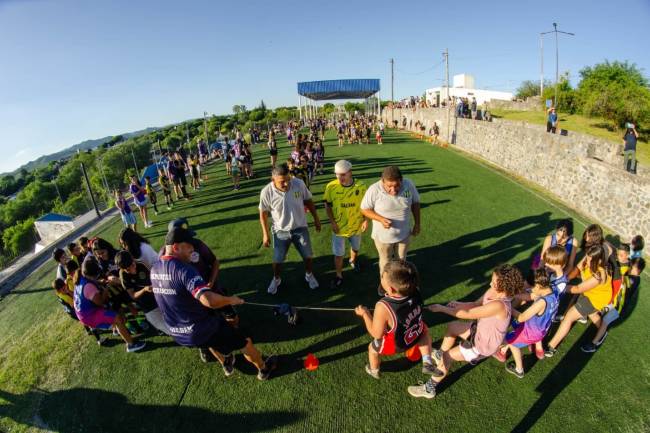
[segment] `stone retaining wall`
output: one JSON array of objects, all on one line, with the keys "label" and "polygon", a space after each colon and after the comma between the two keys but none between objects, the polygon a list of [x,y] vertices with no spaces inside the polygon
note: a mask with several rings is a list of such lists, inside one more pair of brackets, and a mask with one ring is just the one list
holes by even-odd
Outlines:
[{"label": "stone retaining wall", "polygon": [[494,100],[490,100],[488,104],[489,109],[500,109],[512,111],[542,111],[543,107],[541,98],[538,96],[534,96],[525,99],[525,100],[512,101]]},{"label": "stone retaining wall", "polygon": [[569,132],[568,136],[546,133],[544,126],[497,119],[492,122],[455,118],[451,110],[448,124],[446,109],[426,108],[417,110],[407,109],[384,110],[381,115],[389,125],[393,117],[401,126],[403,117],[407,119],[407,130],[410,125],[414,132],[416,122],[423,123],[428,131],[435,121],[439,126],[442,139],[515,175],[533,182],[552,193],[569,206],[588,216],[592,221],[602,223],[626,239],[635,234],[642,234],[647,240],[650,235],[650,174],[641,168],[638,175],[632,175],[623,170],[622,145],[586,135]]}]

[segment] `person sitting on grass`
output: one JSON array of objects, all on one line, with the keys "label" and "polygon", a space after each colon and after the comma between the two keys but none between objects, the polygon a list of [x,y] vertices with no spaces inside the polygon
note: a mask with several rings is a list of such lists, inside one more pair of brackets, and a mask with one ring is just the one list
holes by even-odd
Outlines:
[{"label": "person sitting on grass", "polygon": [[[603,310],[603,314],[601,323],[596,334],[591,342],[580,347],[582,351],[588,353],[596,352],[603,343],[608,334],[608,328],[610,324],[629,311],[626,307],[631,299],[635,296],[640,284],[640,278],[641,274],[645,268],[645,259],[638,257],[631,260],[620,268],[623,275],[623,282],[620,289],[609,304]],[[623,252],[619,248],[619,260],[626,257]],[[622,244],[623,247],[628,244]]]},{"label": "person sitting on grass", "polygon": [[74,294],[74,308],[79,321],[83,324],[93,329],[116,329],[126,344],[126,352],[135,352],[144,348],[146,343],[143,341],[136,343],[125,325],[125,320],[123,316],[115,312],[104,307],[104,305],[108,299],[108,292],[101,289],[97,280],[101,272],[99,265],[96,260],[91,259],[83,261],[81,272],[76,274]]},{"label": "person sitting on grass", "polygon": [[227,377],[233,375],[235,359],[234,351],[241,350],[245,358],[257,368],[259,380],[267,380],[277,365],[277,357],[271,356],[264,360],[261,353],[253,344],[250,338],[239,329],[229,325],[220,314],[210,314],[210,310],[221,308],[228,305],[242,305],[244,300],[236,296],[225,296],[212,291],[195,268],[190,265],[191,257],[194,252],[193,237],[187,229],[179,227],[168,232],[165,239],[165,254],[154,265],[151,271],[151,278],[154,296],[175,341],[182,346],[207,348],[219,360]]},{"label": "person sitting on grass", "polygon": [[123,250],[118,252],[115,258],[116,265],[120,268],[120,280],[123,287],[132,299],[143,312],[149,324],[150,324],[159,331],[167,335],[171,335],[170,331],[165,322],[159,309],[152,291],[149,268],[142,263],[135,260],[134,257],[127,251]]},{"label": "person sitting on grass", "polygon": [[[435,397],[437,385],[447,376],[449,367],[453,361],[460,361],[469,362],[474,364],[483,358],[491,356],[498,350],[502,343],[509,327],[511,316],[511,299],[523,290],[524,282],[522,274],[516,267],[508,264],[504,264],[496,267],[492,274],[490,286],[486,292],[475,302],[462,302],[454,301],[445,305],[435,304],[428,307],[430,311],[444,313],[462,320],[471,321],[454,321],[448,324],[446,333],[440,349],[432,352],[438,366],[432,376],[425,384],[408,387],[408,393],[414,397],[423,397],[429,399]],[[455,345],[458,336],[464,340],[461,344]]]},{"label": "person sitting on grass", "polygon": [[66,268],[65,269],[66,264],[70,259],[64,250],[60,248],[56,248],[52,253],[53,260],[57,263],[56,274],[56,278],[59,279],[65,280],[67,275]]},{"label": "person sitting on grass", "polygon": [[632,238],[630,243],[631,247],[630,256],[631,259],[641,258],[643,255],[644,243],[644,239],[642,235],[637,235]]},{"label": "person sitting on grass", "polygon": [[544,351],[541,343],[549,330],[552,323],[552,318],[556,315],[559,302],[559,298],[557,293],[553,291],[548,273],[545,269],[537,269],[534,274],[534,284],[531,295],[533,302],[526,310],[520,313],[516,310],[512,309],[513,323],[513,330],[506,335],[506,345],[495,353],[495,358],[504,363],[509,349],[515,362],[506,364],[506,370],[519,378],[524,378],[523,362],[521,349],[527,346],[534,345],[534,351],[538,359],[544,359]]},{"label": "person sitting on grass", "polygon": [[379,379],[381,356],[388,356],[403,352],[417,345],[422,355],[423,364],[422,373],[431,374],[434,370],[431,354],[432,342],[426,325],[422,319],[423,302],[418,288],[419,276],[416,268],[411,262],[391,261],[386,264],[382,274],[381,283],[387,293],[375,306],[374,315],[365,306],[359,305],[355,310],[355,314],[363,319],[367,330],[373,340],[368,346],[369,364],[365,365],[365,370],[372,378]]},{"label": "person sitting on grass", "polygon": [[150,270],[152,266],[158,259],[158,253],[151,246],[148,240],[136,232],[128,228],[123,228],[118,237],[120,245],[124,250],[128,251],[135,260],[144,264]]},{"label": "person sitting on grass", "polygon": [[557,351],[557,347],[569,332],[574,322],[581,318],[588,317],[598,328],[601,323],[600,311],[609,303],[612,297],[612,277],[608,269],[605,250],[603,245],[597,244],[589,247],[584,258],[578,263],[577,268],[580,272],[582,281],[578,286],[567,286],[567,293],[580,295],[575,304],[571,306],[562,320],[558,329],[548,345],[545,356],[550,358],[554,356]]}]

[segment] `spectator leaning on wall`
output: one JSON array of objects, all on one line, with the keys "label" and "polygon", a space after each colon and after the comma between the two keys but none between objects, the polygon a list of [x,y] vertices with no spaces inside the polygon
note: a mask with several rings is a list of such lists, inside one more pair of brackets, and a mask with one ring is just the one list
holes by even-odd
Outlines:
[{"label": "spectator leaning on wall", "polygon": [[556,132],[558,121],[558,117],[556,111],[554,107],[550,107],[547,113],[547,132],[557,133]]},{"label": "spectator leaning on wall", "polygon": [[626,132],[623,138],[624,144],[624,169],[631,173],[636,173],[636,148],[638,137],[638,133],[635,128],[635,125],[631,123],[626,123]]}]

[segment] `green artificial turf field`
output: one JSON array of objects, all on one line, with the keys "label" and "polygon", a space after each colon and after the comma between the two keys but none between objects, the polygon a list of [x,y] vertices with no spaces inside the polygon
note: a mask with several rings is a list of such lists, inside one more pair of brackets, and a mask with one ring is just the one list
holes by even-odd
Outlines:
[{"label": "green artificial turf field", "polygon": [[[109,347],[100,348],[62,311],[50,287],[55,267],[49,263],[33,274],[0,302],[0,431],[111,432],[290,431],[321,432],[500,432],[517,431],[556,432],[633,432],[650,430],[650,370],[645,315],[650,313],[648,298],[643,291],[630,316],[613,329],[603,347],[593,355],[582,354],[579,347],[594,331],[588,326],[577,324],[554,358],[537,361],[534,355],[525,355],[526,377],[521,380],[505,372],[503,365],[491,358],[475,366],[456,364],[434,400],[411,399],[405,387],[424,379],[419,366],[399,355],[382,363],[382,378],[378,382],[364,373],[369,339],[360,319],[350,312],[302,312],[302,323],[294,327],[267,309],[245,305],[239,308],[242,322],[263,352],[281,354],[281,364],[273,380],[262,384],[239,355],[236,375],[226,380],[218,363],[201,364],[197,351],[179,347],[167,337],[148,337],[145,351],[127,355],[119,338],[111,337]],[[395,163],[419,187],[422,205],[422,232],[413,242],[408,257],[420,268],[423,294],[427,303],[478,297],[487,286],[491,270],[501,262],[515,263],[526,270],[531,256],[558,219],[574,213],[554,206],[499,174],[450,149],[435,147],[390,130],[383,146],[363,145],[337,148],[332,137],[326,143],[326,170],[330,174],[335,160],[345,157],[353,162],[355,175],[369,184],[377,180],[382,167]],[[266,149],[262,145],[255,150],[256,179],[242,182],[242,190],[233,193],[222,162],[210,165],[208,182],[194,198],[152,218],[155,227],[143,231],[157,249],[162,243],[168,220],[186,215],[193,229],[218,255],[222,263],[221,284],[249,301],[344,307],[375,304],[377,282],[376,253],[368,232],[362,242],[362,272],[345,271],[345,288],[339,292],[328,289],[334,275],[329,226],[321,202],[323,187],[334,175],[317,176],[313,187],[324,229],[318,234],[310,227],[315,255],[315,273],[322,287],[313,291],[307,289],[298,255],[291,249],[278,296],[265,294],[271,275],[271,251],[262,249],[257,207],[259,192],[268,179],[269,163]],[[425,312],[436,347],[450,318]],[[121,224],[117,218],[97,234],[115,243]],[[321,360],[317,371],[305,371],[301,361],[311,352]],[[283,141],[279,161],[290,151]],[[584,227],[576,222],[576,234],[580,236]]]}]

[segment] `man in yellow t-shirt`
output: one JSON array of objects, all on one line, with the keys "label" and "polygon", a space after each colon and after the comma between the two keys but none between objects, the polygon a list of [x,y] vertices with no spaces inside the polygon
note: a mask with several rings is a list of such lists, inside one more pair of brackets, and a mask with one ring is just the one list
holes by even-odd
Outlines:
[{"label": "man in yellow t-shirt", "polygon": [[368,223],[361,212],[360,205],[367,189],[366,185],[352,176],[352,164],[345,160],[340,160],[335,165],[335,173],[337,178],[327,184],[324,194],[325,207],[332,229],[332,248],[335,259],[336,276],[332,283],[332,288],[340,288],[343,282],[342,271],[346,240],[349,240],[351,248],[350,257],[350,266],[354,269],[360,269],[356,261],[361,243],[361,233],[366,231]]}]

